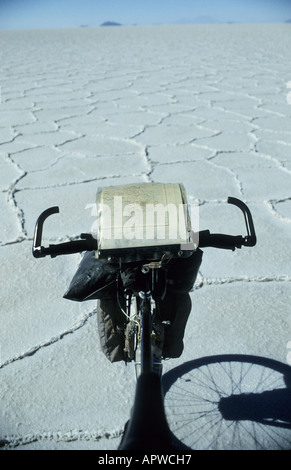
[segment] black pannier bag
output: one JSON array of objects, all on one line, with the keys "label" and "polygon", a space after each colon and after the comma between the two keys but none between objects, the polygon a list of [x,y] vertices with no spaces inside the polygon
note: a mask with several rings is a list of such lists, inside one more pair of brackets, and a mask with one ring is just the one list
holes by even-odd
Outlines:
[{"label": "black pannier bag", "polygon": [[[98,326],[102,351],[111,362],[126,360],[124,354],[124,330],[127,320],[121,308],[124,308],[122,295],[118,294],[118,285],[117,280],[120,270],[120,266],[109,262],[105,259],[97,259],[93,250],[92,252],[86,252],[72,280],[64,298],[76,301],[82,301],[98,299],[97,310]],[[174,258],[167,264],[167,289],[164,298],[158,301],[158,309],[162,320],[171,323],[166,327],[163,357],[168,358],[181,356],[183,349],[183,338],[186,325],[191,309],[191,300],[189,294],[194,285],[202,259],[202,251],[198,248],[189,258]]]},{"label": "black pannier bag", "polygon": [[97,259],[95,255],[95,251],[90,251],[85,253],[67,291],[63,297],[70,300],[81,302],[87,300],[98,299],[115,296],[116,288],[116,281],[119,270],[118,265],[109,263],[106,259]]},{"label": "black pannier bag", "polygon": [[100,259],[96,258],[95,251],[91,251],[85,253],[67,291],[63,297],[70,300],[82,302],[83,301],[97,299],[97,318],[101,349],[109,360],[113,362],[124,360],[124,330],[126,323],[126,318],[118,305],[117,298],[117,279],[119,271],[119,265],[110,263],[105,259]]}]

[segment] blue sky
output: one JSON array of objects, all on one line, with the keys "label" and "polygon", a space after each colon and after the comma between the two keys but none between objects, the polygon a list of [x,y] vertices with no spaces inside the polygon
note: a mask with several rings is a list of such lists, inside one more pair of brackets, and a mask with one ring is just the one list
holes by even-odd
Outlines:
[{"label": "blue sky", "polygon": [[97,26],[108,20],[118,22],[125,25],[138,24],[163,24],[190,23],[197,19],[207,17],[219,22],[283,22],[291,18],[291,0],[0,0],[0,29],[54,28],[59,27],[77,27],[81,25]]}]

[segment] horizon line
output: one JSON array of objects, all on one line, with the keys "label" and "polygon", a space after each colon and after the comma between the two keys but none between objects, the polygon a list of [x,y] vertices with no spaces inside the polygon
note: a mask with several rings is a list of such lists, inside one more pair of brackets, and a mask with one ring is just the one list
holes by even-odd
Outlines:
[{"label": "horizon line", "polygon": [[[97,25],[93,25],[81,24],[77,26],[48,26],[40,27],[36,26],[15,28],[11,27],[0,27],[0,31],[14,31],[37,30],[60,29],[70,29],[103,28],[133,27],[164,26],[205,26],[228,25],[245,25],[268,24],[290,24],[291,20],[289,18],[288,20],[274,21],[269,20],[261,21],[254,20],[250,21],[222,21],[200,22],[193,20],[194,21],[189,20],[189,22],[185,21],[170,23],[148,23],[142,24],[134,23],[124,24],[113,21],[106,21],[103,23]],[[115,24],[106,25],[108,22]]]}]

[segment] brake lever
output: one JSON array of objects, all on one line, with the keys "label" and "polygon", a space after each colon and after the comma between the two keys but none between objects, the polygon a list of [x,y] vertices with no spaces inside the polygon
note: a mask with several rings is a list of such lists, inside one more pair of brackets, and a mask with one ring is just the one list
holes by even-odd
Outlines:
[{"label": "brake lever", "polygon": [[244,215],[245,223],[246,224],[247,236],[243,237],[244,243],[243,241],[244,246],[248,246],[252,247],[256,245],[256,235],[253,221],[251,213],[248,207],[245,203],[238,199],[233,197],[228,197],[228,198],[227,202],[236,206],[240,208],[242,211]]},{"label": "brake lever", "polygon": [[42,237],[43,225],[45,220],[51,215],[55,213],[59,213],[59,208],[58,206],[54,206],[50,208],[49,208],[40,214],[40,215],[37,220],[35,227],[33,243],[32,253],[35,258],[39,258],[44,257],[48,254],[47,249],[42,246],[41,245]]}]

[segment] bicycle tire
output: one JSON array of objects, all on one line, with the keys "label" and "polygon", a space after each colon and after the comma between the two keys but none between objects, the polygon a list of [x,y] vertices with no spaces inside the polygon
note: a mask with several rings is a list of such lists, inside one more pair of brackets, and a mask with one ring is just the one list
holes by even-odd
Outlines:
[{"label": "bicycle tire", "polygon": [[126,425],[124,434],[119,447],[120,450],[177,450],[177,441],[172,434],[167,421],[163,401],[162,386],[160,376],[153,369],[152,338],[152,321],[151,298],[145,296],[142,300],[139,307],[140,333],[136,353],[140,348],[140,370],[138,375],[134,403],[130,419]]},{"label": "bicycle tire", "polygon": [[141,336],[140,340],[141,354],[141,373],[148,373],[152,372],[153,365],[152,362],[152,345],[151,334],[152,330],[151,313],[151,309],[150,298],[145,297],[142,301],[140,306],[141,314]]}]

